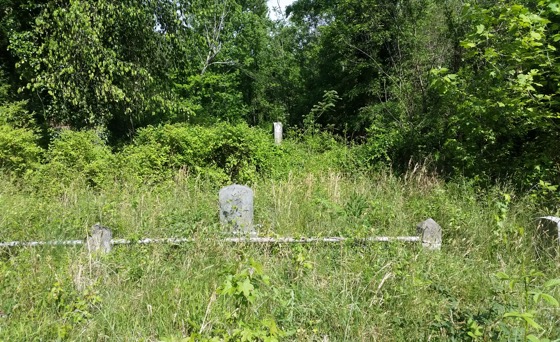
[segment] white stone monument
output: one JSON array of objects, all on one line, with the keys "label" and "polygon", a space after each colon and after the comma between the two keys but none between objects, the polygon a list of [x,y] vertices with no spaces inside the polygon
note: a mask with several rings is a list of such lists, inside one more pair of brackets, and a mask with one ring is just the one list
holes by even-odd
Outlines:
[{"label": "white stone monument", "polygon": [[91,235],[87,237],[87,248],[90,253],[95,253],[99,252],[104,253],[110,253],[112,246],[111,242],[112,238],[112,234],[111,230],[106,227],[102,226],[98,223],[92,226]]},{"label": "white stone monument", "polygon": [[283,131],[283,127],[281,122],[275,122],[273,123],[274,131],[274,140],[276,145],[280,145],[282,141]]},{"label": "white stone monument", "polygon": [[440,225],[435,221],[431,217],[426,220],[421,222],[417,225],[417,233],[421,236],[422,246],[431,250],[437,250],[441,249],[442,241],[442,229]]},{"label": "white stone monument", "polygon": [[231,228],[234,234],[251,235],[256,235],[253,224],[253,192],[251,188],[245,186],[234,184],[221,189],[219,193],[220,215],[220,220],[222,224]]}]

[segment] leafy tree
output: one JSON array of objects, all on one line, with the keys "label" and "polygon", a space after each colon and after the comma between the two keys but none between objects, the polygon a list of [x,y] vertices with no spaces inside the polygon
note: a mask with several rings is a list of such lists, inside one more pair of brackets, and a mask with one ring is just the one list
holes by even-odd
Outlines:
[{"label": "leafy tree", "polygon": [[325,90],[336,90],[343,100],[335,115],[326,116],[321,119],[323,124],[332,124],[340,131],[346,129],[361,134],[372,124],[390,129],[412,130],[409,126],[420,116],[427,111],[429,99],[427,89],[429,70],[435,66],[446,65],[451,49],[449,40],[446,36],[445,12],[455,1],[436,2],[429,0],[413,0],[399,1],[371,0],[365,1],[349,0],[339,1],[301,0],[294,3],[288,10],[294,23],[299,29],[299,44],[303,47],[300,56],[303,77],[306,81],[307,110],[299,114],[304,116],[311,106],[318,101]]},{"label": "leafy tree", "polygon": [[305,92],[298,56],[298,49],[296,35],[296,29],[286,20],[282,19],[274,22],[268,22],[268,34],[261,38],[259,52],[252,61],[254,66],[250,69],[244,68],[243,73],[246,84],[250,87],[243,87],[246,100],[250,105],[250,111],[248,121],[253,124],[266,124],[275,121],[289,122],[292,114],[299,113]]},{"label": "leafy tree", "polygon": [[560,75],[558,46],[560,7],[556,1],[545,0],[527,5],[512,1],[501,1],[488,6],[472,4],[466,6],[464,14],[471,28],[461,43],[464,61],[456,73],[445,69],[435,69],[433,85],[443,96],[438,118],[434,117],[445,136],[439,157],[441,166],[472,175],[504,176],[515,175],[529,176],[529,183],[545,178],[554,177],[560,161],[558,157],[559,125],[559,85]]},{"label": "leafy tree", "polygon": [[266,2],[262,0],[242,1],[231,0],[225,1],[184,1],[178,0],[181,24],[177,39],[177,45],[184,57],[173,72],[173,80],[184,114],[183,119],[198,122],[211,122],[217,120],[235,121],[248,120],[249,108],[256,108],[255,104],[259,96],[256,84],[259,77],[259,72],[261,51],[266,43],[268,22]]},{"label": "leafy tree", "polygon": [[167,65],[168,35],[157,30],[165,16],[157,16],[163,5],[156,1],[139,2],[133,1],[113,1],[109,0],[95,1],[79,0],[61,1],[49,1],[43,6],[30,29],[12,34],[9,47],[19,59],[17,65],[21,77],[27,82],[25,89],[30,97],[37,97],[43,106],[41,111],[50,127],[65,125],[77,128],[88,127],[109,127],[120,133],[132,132],[137,124],[150,120],[150,116],[158,113],[168,105],[160,79],[166,75],[158,71]]},{"label": "leafy tree", "polygon": [[17,58],[8,48],[11,38],[15,33],[30,30],[34,22],[36,16],[39,15],[47,0],[40,1],[22,0],[0,0],[0,31],[0,69],[6,76],[6,82],[11,86],[15,86],[19,85],[19,76],[16,70],[15,66],[17,62]]}]

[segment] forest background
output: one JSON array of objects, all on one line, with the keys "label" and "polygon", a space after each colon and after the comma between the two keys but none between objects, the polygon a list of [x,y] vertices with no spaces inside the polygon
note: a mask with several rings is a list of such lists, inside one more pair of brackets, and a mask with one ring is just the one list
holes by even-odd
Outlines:
[{"label": "forest background", "polygon": [[[0,248],[0,340],[278,341],[376,341],[442,340],[459,341],[550,341],[560,337],[560,253],[556,239],[542,236],[535,218],[560,213],[560,0],[297,0],[272,20],[265,0],[0,0],[0,241],[73,240],[85,237],[96,221],[111,228],[115,238],[174,237],[194,238],[192,245],[119,246],[110,255],[93,257],[80,248]],[[218,241],[225,235],[217,216],[217,190],[234,182],[249,185],[255,192],[255,217],[261,236],[346,236],[350,240],[337,246],[311,245],[232,246]],[[443,250],[434,253],[417,246],[361,244],[357,238],[379,235],[409,235],[415,224],[432,216],[443,228]],[[283,144],[273,144],[272,122],[283,122],[285,133]]]},{"label": "forest background", "polygon": [[365,167],[385,162],[397,170],[405,170],[410,162],[429,161],[432,168],[447,177],[459,174],[483,180],[508,180],[526,188],[558,185],[559,145],[558,82],[559,8],[555,0],[517,2],[505,1],[298,1],[288,7],[283,18],[272,21],[265,1],[147,1],[143,2],[83,1],[3,1],[0,22],[1,115],[0,166],[8,172],[22,173],[49,159],[49,148],[64,131],[91,131],[115,152],[139,140],[145,128],[158,130],[165,125],[211,127],[217,123],[242,124],[267,130],[275,120],[301,133],[317,130],[350,144],[359,145],[358,162]]}]

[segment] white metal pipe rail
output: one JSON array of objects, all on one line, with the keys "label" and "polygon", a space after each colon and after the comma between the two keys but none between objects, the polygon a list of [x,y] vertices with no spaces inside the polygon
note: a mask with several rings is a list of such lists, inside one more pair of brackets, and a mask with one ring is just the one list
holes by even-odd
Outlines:
[{"label": "white metal pipe rail", "polygon": [[[277,237],[233,237],[217,239],[215,240],[232,243],[339,243],[347,241],[368,242],[392,242],[396,241],[407,242],[421,242],[421,237],[417,236],[398,236],[396,237],[375,237],[359,238],[327,237],[322,238],[314,237],[309,238]],[[73,246],[87,244],[86,240],[54,240],[52,241],[20,241],[0,242],[0,248],[13,247],[57,246]],[[143,244],[166,243],[174,244],[183,243],[191,243],[197,240],[193,238],[146,238],[141,240],[121,239],[111,239],[111,245]]]}]

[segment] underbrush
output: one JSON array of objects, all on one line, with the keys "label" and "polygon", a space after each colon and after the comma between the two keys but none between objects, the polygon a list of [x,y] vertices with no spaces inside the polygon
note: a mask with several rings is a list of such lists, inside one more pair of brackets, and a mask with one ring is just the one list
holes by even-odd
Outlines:
[{"label": "underbrush", "polygon": [[[264,341],[301,341],[542,340],[559,338],[560,259],[557,241],[543,238],[534,218],[560,214],[557,206],[542,207],[532,191],[524,195],[503,184],[481,190],[476,181],[459,178],[447,182],[421,165],[412,166],[406,174],[396,175],[383,166],[371,167],[362,147],[349,147],[322,133],[290,137],[276,147],[264,132],[244,126],[218,125],[212,128],[170,125],[141,130],[133,143],[114,152],[95,131],[62,131],[45,152],[33,148],[33,136],[24,136],[13,148],[23,157],[11,160],[0,179],[0,241],[67,240],[83,239],[96,221],[111,228],[114,238],[195,238],[194,242],[178,245],[140,245],[118,246],[108,255],[89,255],[80,247],[0,248],[0,340],[13,341],[25,340]],[[250,185],[255,195],[255,219],[260,236],[342,236],[351,238],[342,244],[228,244],[220,240],[228,234],[218,222],[218,189],[232,181]],[[443,248],[438,252],[425,250],[419,245],[399,243],[362,243],[359,237],[416,235],[415,225],[430,216],[443,226]]]},{"label": "underbrush", "polygon": [[[217,194],[222,184],[200,174],[178,171],[168,180],[156,183],[115,182],[111,185],[91,186],[78,179],[55,191],[36,191],[36,184],[26,184],[3,177],[0,188],[1,240],[83,239],[91,225],[98,221],[112,229],[115,238],[172,237],[196,237],[196,241],[185,245],[117,246],[110,255],[92,257],[77,247],[3,248],[0,261],[0,340],[90,340],[203,341],[211,340],[252,341],[296,340],[310,341],[439,340],[517,340],[560,337],[560,312],[555,302],[560,296],[557,278],[560,273],[559,248],[538,245],[535,217],[555,213],[541,210],[529,196],[516,195],[505,186],[482,191],[466,181],[445,182],[419,167],[400,178],[388,171],[344,173],[335,169],[321,169],[312,158],[298,167],[294,157],[291,171],[277,172],[277,177],[261,178],[251,183],[255,194],[255,219],[261,236],[343,236],[350,237],[415,235],[415,224],[431,216],[442,225],[444,233],[442,252],[429,252],[416,245],[348,242],[338,245],[317,244],[301,245],[232,245],[218,241],[225,234],[218,222]],[[296,148],[286,143],[282,149]]]},{"label": "underbrush", "polygon": [[105,132],[92,130],[78,131],[62,129],[54,134],[47,148],[43,149],[38,144],[38,139],[32,131],[1,125],[3,134],[0,140],[0,169],[5,176],[22,179],[26,184],[34,184],[36,191],[48,193],[62,193],[67,188],[81,182],[80,186],[97,189],[110,188],[116,183],[157,185],[186,177],[195,176],[214,184],[221,185],[233,182],[251,184],[262,179],[284,179],[291,174],[325,169],[352,170],[359,166],[363,170],[372,168],[362,158],[358,148],[351,148],[340,142],[331,134],[325,132],[309,135],[293,130],[280,146],[274,144],[268,131],[243,124],[234,125],[220,123],[210,127],[179,124],[146,127],[139,130],[132,141],[117,148],[107,144]]}]

